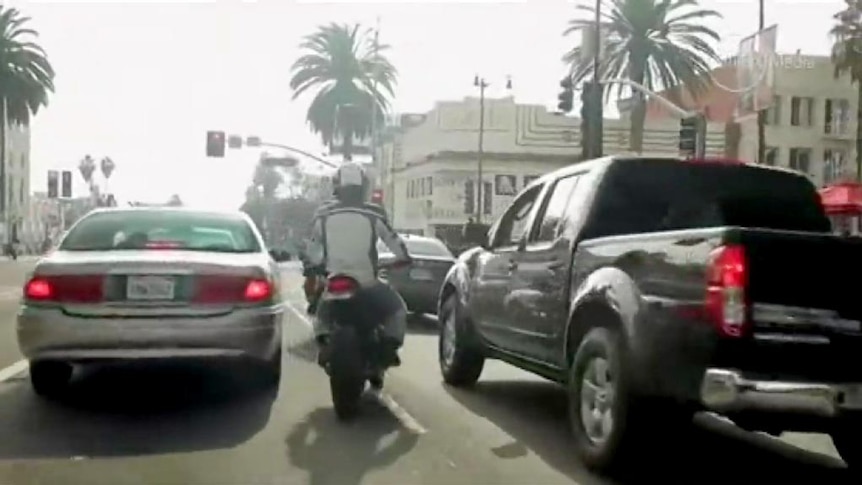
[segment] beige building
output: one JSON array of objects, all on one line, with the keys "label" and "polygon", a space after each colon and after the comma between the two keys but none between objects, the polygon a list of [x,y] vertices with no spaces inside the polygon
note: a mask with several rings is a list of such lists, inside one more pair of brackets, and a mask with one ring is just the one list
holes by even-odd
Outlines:
[{"label": "beige building", "polygon": [[29,201],[30,185],[30,130],[26,127],[12,125],[7,127],[6,134],[5,175],[6,173],[5,200],[6,213],[3,222],[3,237],[2,241],[6,241],[7,234],[20,230],[22,221],[26,214]]},{"label": "beige building", "polygon": [[[849,76],[835,79],[833,75],[834,66],[828,57],[807,56],[808,62],[795,66],[783,66],[776,72],[772,107],[767,114],[766,140],[767,152],[765,163],[797,169],[807,174],[817,185],[825,185],[842,178],[856,175],[855,154],[856,116],[858,92],[856,87],[850,83]],[[739,144],[740,155],[745,159],[756,160],[757,146],[756,115],[739,119],[742,134]]]},{"label": "beige building", "polygon": [[[777,55],[772,62],[771,89],[765,89],[766,99],[772,98],[772,107],[767,114],[766,140],[767,148],[765,163],[796,169],[805,173],[818,185],[824,185],[841,178],[855,175],[855,145],[857,98],[858,91],[847,76],[836,79],[833,74],[834,68],[828,56],[810,56],[798,53]],[[685,93],[675,95],[671,90],[662,94],[677,101],[686,109],[699,111],[716,124],[725,123],[735,135],[728,135],[729,143],[737,151],[734,155],[744,160],[757,161],[757,138],[756,115],[740,116],[738,87],[736,59],[730,59],[727,64],[715,69],[711,75],[717,82],[710,90],[695,100]],[[647,112],[648,124],[678,119],[658,103],[650,101]],[[618,106],[624,118],[629,115],[631,104],[629,99],[619,101]]]},{"label": "beige building", "polygon": [[[479,99],[467,98],[461,101],[440,101],[429,113],[401,115],[388,129],[380,144],[380,169],[379,185],[384,191],[384,202],[396,229],[429,235],[460,229],[470,216],[475,217],[478,206],[476,181],[478,175]],[[565,165],[578,162],[581,154],[580,120],[548,112],[544,106],[517,104],[512,96],[498,99],[486,99],[483,160],[483,223],[488,223],[497,218],[517,193],[532,179]],[[679,123],[674,120],[650,124],[644,135],[644,153],[665,156],[678,156]],[[626,153],[629,143],[628,122],[606,119],[604,123],[604,154]],[[724,124],[711,127],[706,152],[713,156],[723,156],[725,149]]]}]

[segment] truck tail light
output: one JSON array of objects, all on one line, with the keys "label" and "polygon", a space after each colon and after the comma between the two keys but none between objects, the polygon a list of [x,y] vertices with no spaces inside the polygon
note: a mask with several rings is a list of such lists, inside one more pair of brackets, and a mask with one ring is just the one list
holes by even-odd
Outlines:
[{"label": "truck tail light", "polygon": [[748,325],[748,310],[747,291],[749,271],[748,263],[744,247],[739,245],[726,245],[716,249],[711,255],[711,263],[707,270],[707,290],[705,303],[707,315],[722,336],[737,338],[745,336]]}]

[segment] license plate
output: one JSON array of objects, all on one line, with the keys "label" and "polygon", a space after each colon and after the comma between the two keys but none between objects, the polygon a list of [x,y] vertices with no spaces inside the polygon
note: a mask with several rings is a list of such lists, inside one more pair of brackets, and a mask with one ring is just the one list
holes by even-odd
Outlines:
[{"label": "license plate", "polygon": [[433,279],[433,275],[429,270],[425,269],[418,268],[410,269],[409,275],[411,279],[416,280],[427,281]]},{"label": "license plate", "polygon": [[175,283],[174,279],[170,277],[154,276],[129,276],[127,282],[127,298],[130,300],[170,300],[174,298],[175,290]]}]

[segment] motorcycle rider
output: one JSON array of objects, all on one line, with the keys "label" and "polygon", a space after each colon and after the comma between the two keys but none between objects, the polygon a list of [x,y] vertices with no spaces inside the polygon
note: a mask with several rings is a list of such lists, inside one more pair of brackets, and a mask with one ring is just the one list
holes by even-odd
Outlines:
[{"label": "motorcycle rider", "polygon": [[[315,284],[318,275],[339,274],[353,277],[360,286],[358,295],[382,320],[382,344],[387,366],[399,366],[398,349],[402,346],[406,329],[406,305],[399,295],[387,284],[378,279],[377,240],[382,240],[394,255],[398,264],[410,264],[410,258],[403,241],[387,222],[385,213],[379,205],[364,202],[370,181],[361,166],[351,161],[340,166],[333,179],[335,199],[324,203],[317,211],[313,219],[311,239],[306,247],[306,257],[303,263],[303,273],[306,279],[304,287],[309,301],[318,296],[309,291]],[[327,301],[310,301],[309,311],[315,311],[314,333],[319,348],[318,363],[325,368],[329,358],[329,345],[330,321]]]}]

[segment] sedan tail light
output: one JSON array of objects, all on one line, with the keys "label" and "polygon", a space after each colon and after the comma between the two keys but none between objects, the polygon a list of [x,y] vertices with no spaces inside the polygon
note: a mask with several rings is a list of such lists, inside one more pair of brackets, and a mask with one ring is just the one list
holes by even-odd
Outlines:
[{"label": "sedan tail light", "polygon": [[103,300],[104,290],[104,275],[60,275],[44,276],[36,275],[27,282],[24,288],[24,299],[31,301],[81,303],[98,303]]},{"label": "sedan tail light", "polygon": [[245,276],[223,275],[201,275],[196,278],[195,289],[192,301],[196,303],[214,304],[235,303],[255,303],[268,301],[275,295],[275,287],[270,280],[261,278],[249,278]]}]

